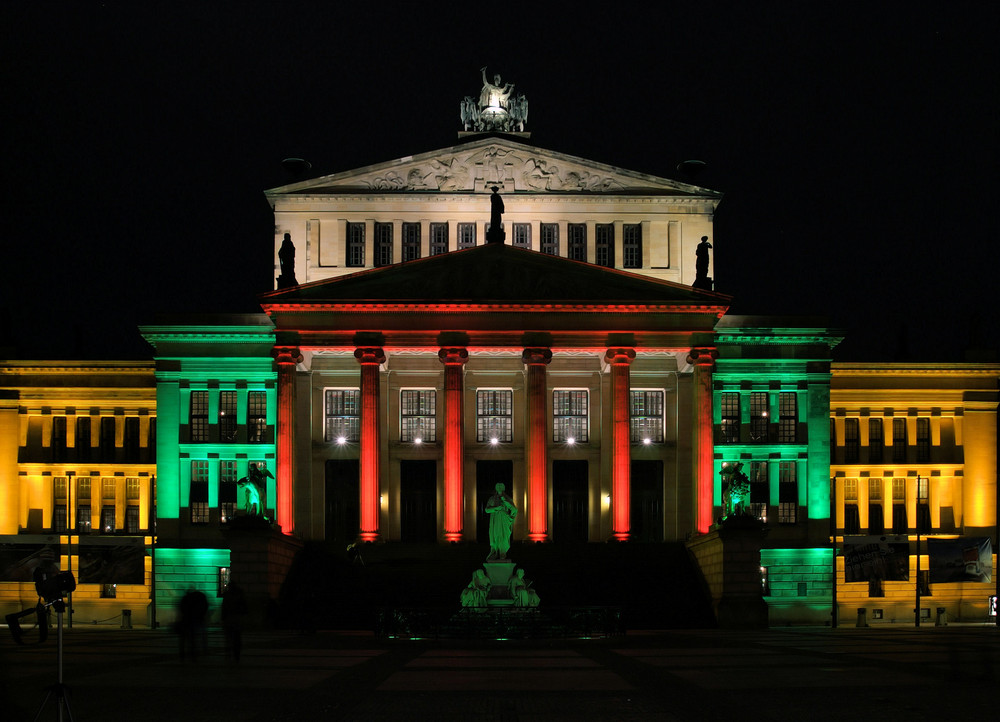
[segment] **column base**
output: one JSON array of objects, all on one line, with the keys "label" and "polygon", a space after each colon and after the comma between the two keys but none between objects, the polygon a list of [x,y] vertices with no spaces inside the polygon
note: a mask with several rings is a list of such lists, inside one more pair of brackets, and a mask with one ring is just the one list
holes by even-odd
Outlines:
[{"label": "column base", "polygon": [[613,540],[621,542],[625,542],[629,541],[630,537],[630,532],[613,532]]},{"label": "column base", "polygon": [[366,543],[373,543],[379,541],[379,534],[376,530],[371,532],[360,532],[359,537],[360,541]]},{"label": "column base", "polygon": [[463,535],[461,531],[456,532],[445,532],[444,537],[446,542],[450,542],[455,543],[462,541]]},{"label": "column base", "polygon": [[540,543],[544,543],[549,541],[549,535],[545,532],[536,532],[528,534],[528,540],[532,542]]}]

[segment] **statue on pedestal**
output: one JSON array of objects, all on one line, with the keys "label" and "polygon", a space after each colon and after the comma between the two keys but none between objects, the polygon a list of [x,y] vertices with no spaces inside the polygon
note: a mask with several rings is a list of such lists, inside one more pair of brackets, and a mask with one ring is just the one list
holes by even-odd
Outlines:
[{"label": "statue on pedestal", "polygon": [[505,493],[505,484],[497,483],[495,487],[495,492],[488,501],[485,507],[485,511],[490,517],[489,531],[490,551],[487,561],[502,560],[508,559],[506,555],[510,547],[510,542],[513,523],[517,515],[517,510],[511,499]]},{"label": "statue on pedestal", "polygon": [[460,103],[460,118],[464,131],[487,132],[524,132],[528,111],[528,102],[524,95],[513,96],[514,83],[502,84],[501,75],[495,74],[492,82],[487,78],[485,65],[481,70],[483,84],[477,101],[473,96],[466,96]]},{"label": "statue on pedestal", "polygon": [[247,516],[254,517],[266,518],[266,508],[264,502],[266,498],[266,478],[274,478],[262,463],[260,467],[252,463],[248,470],[248,476],[238,480],[237,485],[244,488],[245,502],[244,510]]},{"label": "statue on pedestal", "polygon": [[709,249],[713,248],[712,244],[708,243],[708,236],[703,236],[696,249],[696,259],[695,263],[696,273],[696,277],[692,286],[704,290],[713,290],[713,284],[712,279],[708,277],[709,265]]},{"label": "statue on pedestal", "polygon": [[505,231],[503,230],[502,215],[505,210],[503,200],[499,193],[499,186],[492,186],[490,224],[487,233],[487,243],[503,243],[505,239]]},{"label": "statue on pedestal", "polygon": [[279,262],[281,272],[277,280],[278,289],[290,288],[299,284],[295,277],[295,248],[289,233],[285,233],[283,240],[278,252]]}]

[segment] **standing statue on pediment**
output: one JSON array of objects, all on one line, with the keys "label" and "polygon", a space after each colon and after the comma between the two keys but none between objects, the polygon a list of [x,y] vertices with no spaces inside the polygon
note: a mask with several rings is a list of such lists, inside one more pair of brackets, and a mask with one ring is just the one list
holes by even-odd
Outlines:
[{"label": "standing statue on pediment", "polygon": [[481,91],[479,104],[481,108],[485,108],[490,107],[507,109],[511,92],[515,86],[509,83],[501,87],[501,75],[495,74],[494,79],[494,83],[490,83],[486,75],[486,65],[481,70],[482,74],[483,84]]},{"label": "standing statue on pediment", "polygon": [[704,290],[713,290],[713,280],[708,276],[709,268],[709,250],[714,247],[709,242],[707,236],[703,236],[700,242],[696,248],[696,259],[695,263],[696,277],[692,286]]}]

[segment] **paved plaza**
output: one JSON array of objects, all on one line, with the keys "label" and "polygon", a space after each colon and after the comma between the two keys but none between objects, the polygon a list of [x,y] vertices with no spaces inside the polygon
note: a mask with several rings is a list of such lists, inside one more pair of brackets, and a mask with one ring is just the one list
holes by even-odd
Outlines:
[{"label": "paved plaza", "polygon": [[[194,661],[179,659],[177,639],[170,632],[77,627],[65,634],[65,679],[70,688],[75,720],[318,720],[646,720],[907,720],[994,719],[1000,663],[1000,632],[993,626],[908,627],[892,625],[875,628],[801,628],[746,632],[708,630],[631,633],[611,639],[534,641],[378,640],[368,633],[321,632],[309,635],[275,632],[247,633],[243,658],[238,664],[224,658],[221,632],[209,634],[209,652]],[[43,646],[16,646],[1,628],[2,720],[32,720],[56,671],[55,633]],[[58,719],[52,701],[41,719]]]}]

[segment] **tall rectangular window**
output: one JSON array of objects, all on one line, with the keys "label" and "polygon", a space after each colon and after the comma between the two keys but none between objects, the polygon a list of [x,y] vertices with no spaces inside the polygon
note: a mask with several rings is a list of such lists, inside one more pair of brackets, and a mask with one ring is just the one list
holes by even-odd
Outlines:
[{"label": "tall rectangular window", "polygon": [[855,464],[859,462],[860,452],[860,443],[859,418],[845,418],[845,448],[844,463],[851,464]]},{"label": "tall rectangular window", "polygon": [[421,248],[421,223],[406,222],[402,224],[402,261],[405,262],[415,260],[420,258]]},{"label": "tall rectangular window", "polygon": [[140,509],[139,505],[140,501],[140,478],[126,478],[125,495],[126,493],[126,504],[125,531],[127,534],[134,535],[140,533]]},{"label": "tall rectangular window", "polygon": [[558,224],[546,223],[540,225],[541,245],[540,249],[542,253],[553,255],[559,255]]},{"label": "tall rectangular window", "polygon": [[350,267],[364,267],[365,263],[365,223],[347,223],[346,256],[346,265]]},{"label": "tall rectangular window", "polygon": [[797,399],[797,394],[794,392],[779,392],[779,410],[778,437],[779,443],[797,443],[798,418]]},{"label": "tall rectangular window", "polygon": [[567,256],[572,260],[581,261],[586,261],[587,247],[586,224],[568,224]]},{"label": "tall rectangular window", "polygon": [[235,516],[238,498],[237,477],[237,470],[236,461],[226,460],[220,462],[220,483],[219,488],[220,524],[229,524]]},{"label": "tall rectangular window", "polygon": [[879,464],[883,463],[884,451],[883,418],[869,418],[868,426],[869,436],[869,463]]},{"label": "tall rectangular window", "polygon": [[189,420],[190,442],[207,442],[209,438],[208,407],[208,391],[192,391],[190,395],[190,413]]},{"label": "tall rectangular window", "polygon": [[854,478],[844,480],[844,496],[845,500],[844,515],[844,534],[860,534],[860,517],[858,505],[858,480]]},{"label": "tall rectangular window", "polygon": [[52,431],[51,438],[52,460],[55,462],[62,462],[66,461],[67,440],[67,420],[65,416],[57,416],[52,418]]},{"label": "tall rectangular window", "polygon": [[917,498],[916,511],[917,517],[916,521],[917,529],[920,533],[929,533],[931,530],[931,521],[929,501],[929,478],[925,477],[917,477]]},{"label": "tall rectangular window", "polygon": [[89,416],[77,417],[76,426],[76,435],[75,446],[77,454],[77,460],[83,462],[90,461],[92,440],[91,431],[91,419]]},{"label": "tall rectangular window", "polygon": [[247,428],[248,442],[253,443],[264,443],[267,425],[267,414],[266,391],[248,391],[247,420]]},{"label": "tall rectangular window", "polygon": [[123,443],[126,463],[138,463],[140,455],[140,420],[138,416],[129,416],[124,419],[124,435]]},{"label": "tall rectangular window", "polygon": [[208,461],[191,461],[190,503],[189,501],[190,519],[192,524],[207,524],[209,520],[209,497],[208,484],[209,478]]},{"label": "tall rectangular window", "polygon": [[595,228],[595,237],[596,265],[607,267],[615,267],[614,244],[614,228],[613,224],[597,224]]},{"label": "tall rectangular window", "polygon": [[892,496],[893,534],[906,534],[908,527],[908,522],[906,504],[906,478],[894,478],[892,481]]},{"label": "tall rectangular window", "polygon": [[907,436],[907,424],[905,418],[893,418],[893,463],[905,463],[907,455],[907,447],[908,443]]},{"label": "tall rectangular window", "polygon": [[429,252],[430,256],[446,253],[448,250],[448,244],[449,236],[447,223],[431,223],[429,229],[430,233]]},{"label": "tall rectangular window", "polygon": [[868,482],[869,492],[869,524],[868,526],[869,534],[880,535],[884,533],[884,510],[882,496],[882,492],[883,480],[878,478],[870,478]]},{"label": "tall rectangular window", "polygon": [[553,390],[553,442],[584,443],[588,442],[588,392],[584,390]]},{"label": "tall rectangular window", "polygon": [[460,223],[457,225],[458,235],[458,249],[472,248],[476,246],[476,223]]},{"label": "tall rectangular window", "polygon": [[767,517],[767,507],[770,497],[767,461],[751,461],[749,478],[750,484],[750,503],[751,511],[756,518],[766,521]]},{"label": "tall rectangular window", "polygon": [[53,480],[53,515],[52,528],[54,532],[59,533],[64,532],[68,530],[68,477],[55,477]]},{"label": "tall rectangular window", "polygon": [[630,443],[640,444],[663,443],[664,437],[664,392],[660,390],[631,390],[629,395],[630,405]]},{"label": "tall rectangular window", "polygon": [[641,224],[623,224],[623,267],[634,269],[642,267],[642,239]]},{"label": "tall rectangular window", "polygon": [[722,443],[739,443],[740,439],[741,411],[740,410],[740,394],[737,392],[723,392],[720,401]]},{"label": "tall rectangular window", "polygon": [[374,246],[373,250],[375,258],[374,266],[378,267],[387,266],[393,264],[393,227],[392,223],[384,223],[380,222],[374,224]]},{"label": "tall rectangular window", "polygon": [[219,405],[218,420],[220,437],[220,441],[225,442],[235,442],[237,435],[237,391],[221,391],[219,397]]},{"label": "tall rectangular window", "polygon": [[916,447],[917,463],[926,463],[930,462],[931,435],[930,426],[930,419],[926,417],[919,417],[916,421]]},{"label": "tall rectangular window", "polygon": [[77,480],[77,501],[76,528],[78,533],[83,534],[90,533],[92,525],[91,504],[92,504],[91,489],[91,479],[88,477],[79,477]]},{"label": "tall rectangular window", "polygon": [[115,457],[116,439],[116,417],[109,416],[101,418],[100,429],[99,445],[102,461],[113,461]]},{"label": "tall rectangular window", "polygon": [[779,501],[778,520],[779,524],[794,524],[797,520],[798,499],[797,466],[795,461],[779,461]]},{"label": "tall rectangular window", "polygon": [[115,511],[116,509],[116,478],[102,478],[101,534],[114,534],[116,527]]},{"label": "tall rectangular window", "polygon": [[758,443],[767,443],[769,440],[769,419],[768,415],[769,395],[767,392],[752,392],[749,399],[750,403],[751,441]]},{"label": "tall rectangular window", "polygon": [[512,389],[501,390],[478,390],[476,399],[477,403],[477,441],[493,443],[512,443]]},{"label": "tall rectangular window", "polygon": [[531,226],[527,223],[513,223],[513,245],[522,248],[531,250]]},{"label": "tall rectangular window", "polygon": [[400,393],[400,415],[401,419],[400,438],[402,442],[430,443],[436,441],[436,392],[432,389],[425,390],[419,389],[402,389]]},{"label": "tall rectangular window", "polygon": [[325,429],[324,436],[325,440],[339,443],[356,442],[360,439],[360,389],[327,389],[325,393]]}]

